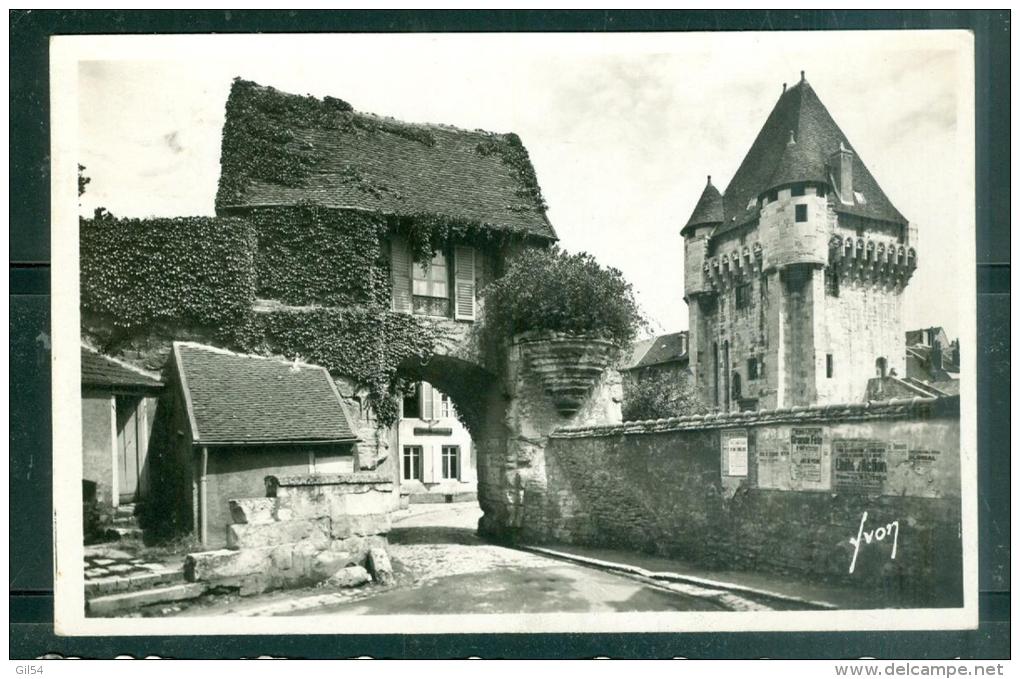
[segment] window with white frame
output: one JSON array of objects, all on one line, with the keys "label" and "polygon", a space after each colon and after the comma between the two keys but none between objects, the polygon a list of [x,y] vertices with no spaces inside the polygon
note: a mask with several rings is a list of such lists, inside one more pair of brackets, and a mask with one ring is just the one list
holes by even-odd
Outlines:
[{"label": "window with white frame", "polygon": [[460,454],[460,447],[455,445],[444,445],[442,448],[442,479],[460,479],[460,467],[461,463]]},{"label": "window with white frame", "polygon": [[402,479],[406,481],[413,481],[411,480],[423,481],[423,451],[422,446],[409,446],[403,446],[402,459]]}]

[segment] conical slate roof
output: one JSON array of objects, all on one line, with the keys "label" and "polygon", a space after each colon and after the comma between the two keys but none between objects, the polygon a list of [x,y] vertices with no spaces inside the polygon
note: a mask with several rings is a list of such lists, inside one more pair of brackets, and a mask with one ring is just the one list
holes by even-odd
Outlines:
[{"label": "conical slate roof", "polygon": [[[802,79],[797,85],[783,92],[723,195],[724,222],[715,233],[741,225],[756,218],[758,213],[757,199],[762,193],[780,186],[801,182],[829,182],[828,158],[839,149],[841,143],[853,152],[852,146],[806,80]],[[908,222],[886,196],[855,150],[853,156],[853,187],[858,196],[853,197],[853,204],[843,204],[832,196],[836,210],[868,218],[900,223]]]},{"label": "conical slate roof", "polygon": [[680,232],[682,236],[690,229],[697,226],[722,223],[723,219],[723,197],[711,181],[711,176],[708,176],[707,183],[687,223]]}]

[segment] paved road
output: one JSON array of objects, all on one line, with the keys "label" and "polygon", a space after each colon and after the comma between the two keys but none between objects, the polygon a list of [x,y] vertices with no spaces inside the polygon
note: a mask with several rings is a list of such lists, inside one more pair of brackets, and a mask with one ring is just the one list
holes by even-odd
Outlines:
[{"label": "paved road", "polygon": [[395,517],[394,529],[390,535],[391,554],[398,577],[397,586],[365,598],[281,612],[288,615],[362,614],[609,612],[626,611],[690,611],[727,610],[726,606],[717,600],[666,590],[634,579],[483,542],[474,533],[481,510],[473,502],[445,505],[417,505]]},{"label": "paved road", "polygon": [[481,511],[475,502],[437,505],[418,505],[394,515],[394,527],[389,536],[396,581],[390,586],[369,585],[351,589],[312,588],[271,592],[253,597],[209,597],[190,606],[169,608],[163,615],[188,616],[231,615],[250,616],[347,615],[453,613],[543,613],[756,610],[765,606],[734,595],[690,585],[656,583],[570,563],[535,554],[483,542],[474,534]]}]

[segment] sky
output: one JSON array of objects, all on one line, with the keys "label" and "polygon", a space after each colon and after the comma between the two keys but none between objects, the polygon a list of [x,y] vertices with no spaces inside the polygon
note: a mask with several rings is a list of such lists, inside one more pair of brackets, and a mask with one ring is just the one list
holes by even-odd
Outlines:
[{"label": "sky", "polygon": [[919,233],[918,268],[905,294],[904,320],[906,328],[941,325],[954,337],[975,304],[957,293],[960,276],[973,276],[974,217],[964,209],[973,199],[967,146],[960,143],[972,97],[961,65],[959,40],[942,33],[785,33],[564,35],[214,36],[119,39],[78,62],[78,156],[91,180],[79,211],[89,216],[98,205],[119,216],[212,215],[219,170],[220,136],[230,81],[237,76],[289,92],[342,98],[359,110],[406,120],[519,134],[528,150],[563,248],[586,252],[624,272],[657,333],[687,329],[687,309],[683,299],[683,242],[679,235],[710,174],[720,190],[726,186],[787,83],[797,83],[801,70],[886,193]]}]

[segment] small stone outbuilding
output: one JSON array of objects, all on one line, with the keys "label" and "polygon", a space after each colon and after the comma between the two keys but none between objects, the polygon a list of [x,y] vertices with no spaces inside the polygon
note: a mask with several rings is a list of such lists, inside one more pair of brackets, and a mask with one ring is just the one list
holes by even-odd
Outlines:
[{"label": "small stone outbuilding", "polygon": [[172,383],[173,453],[175,460],[190,479],[191,495],[190,500],[195,532],[205,546],[221,546],[227,543],[227,526],[232,523],[230,500],[267,496],[266,478],[297,475],[333,475],[353,472],[357,468],[355,436],[334,381],[322,366],[242,354],[190,342],[174,342],[169,376]]}]

